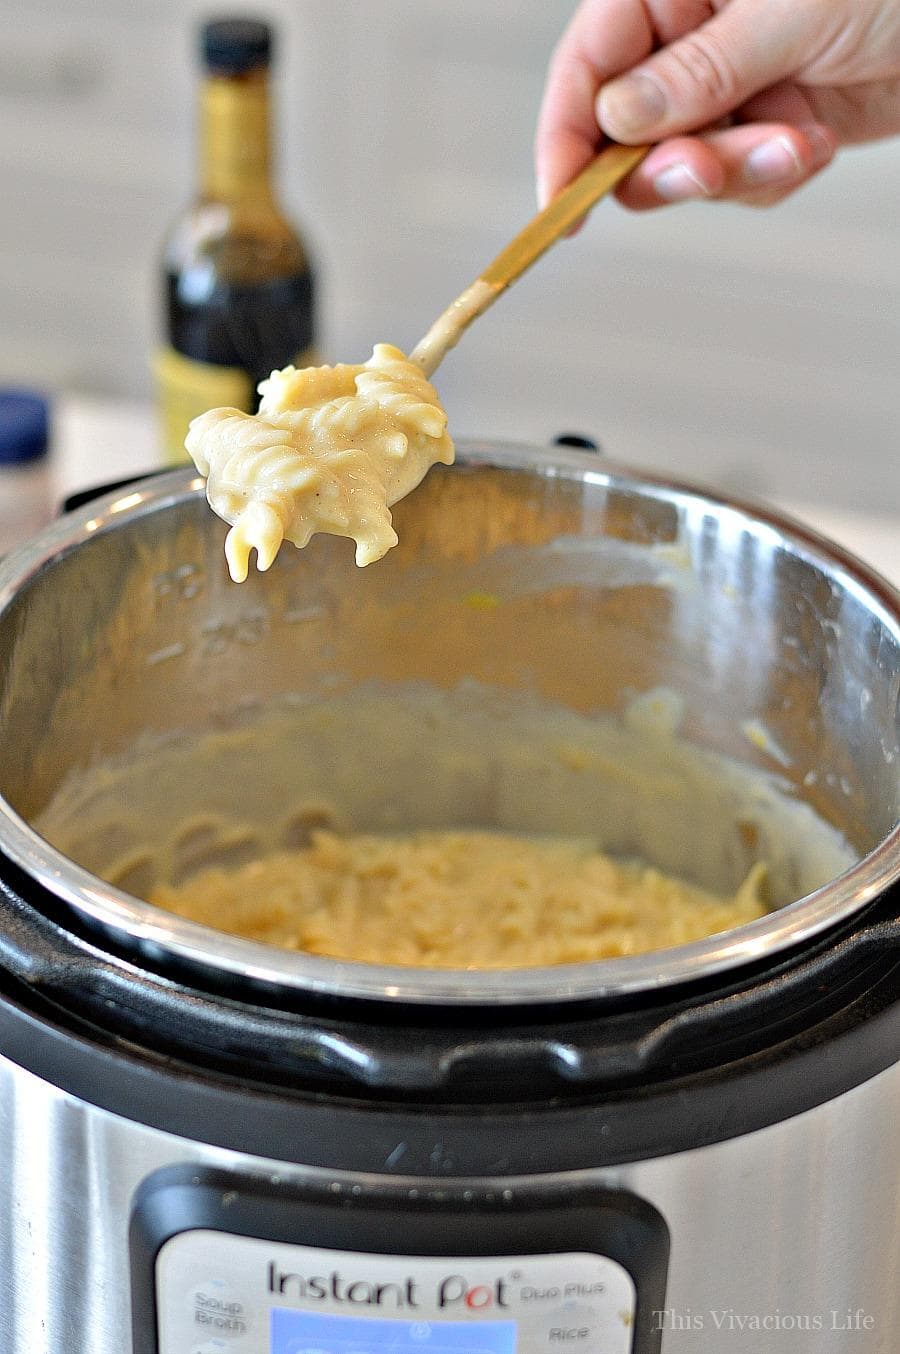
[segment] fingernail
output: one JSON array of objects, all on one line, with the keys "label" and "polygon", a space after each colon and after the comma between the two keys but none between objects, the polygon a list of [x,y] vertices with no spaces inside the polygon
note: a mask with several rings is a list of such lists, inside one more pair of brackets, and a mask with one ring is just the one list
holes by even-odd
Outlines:
[{"label": "fingernail", "polygon": [[671,202],[682,201],[687,199],[712,196],[711,190],[691,169],[686,163],[677,162],[660,171],[653,179],[653,185],[659,197]]},{"label": "fingernail", "polygon": [[662,118],[666,110],[666,100],[664,92],[654,80],[643,74],[632,73],[605,86],[600,92],[597,105],[599,122],[603,129],[618,137],[639,134]]},{"label": "fingernail", "polygon": [[833,158],[835,147],[832,137],[820,126],[816,124],[807,124],[800,128],[810,144],[816,165],[823,165]]},{"label": "fingernail", "polygon": [[768,184],[796,178],[802,174],[804,169],[802,162],[791,141],[786,137],[778,137],[759,145],[748,155],[745,164],[745,176],[749,182],[756,184]]}]

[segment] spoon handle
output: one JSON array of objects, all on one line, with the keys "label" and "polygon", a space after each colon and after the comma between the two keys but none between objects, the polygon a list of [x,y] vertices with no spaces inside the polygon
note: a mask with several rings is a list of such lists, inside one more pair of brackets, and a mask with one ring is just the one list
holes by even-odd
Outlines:
[{"label": "spoon handle", "polygon": [[580,220],[595,203],[636,167],[649,151],[649,146],[632,147],[615,144],[608,146],[510,242],[482,273],[438,318],[409,356],[430,376],[450,349],[455,346],[466,329],[525,271]]}]

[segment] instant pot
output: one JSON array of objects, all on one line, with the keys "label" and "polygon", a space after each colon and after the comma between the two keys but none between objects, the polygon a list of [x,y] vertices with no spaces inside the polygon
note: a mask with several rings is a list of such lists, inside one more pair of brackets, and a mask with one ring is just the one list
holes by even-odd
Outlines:
[{"label": "instant pot", "polygon": [[[322,537],[238,587],[226,579],[220,524],[188,469],[138,482],[78,508],[5,560],[0,575],[2,754],[0,833],[0,1315],[3,1354],[630,1354],[893,1354],[900,1325],[900,921],[899,596],[883,579],[807,530],[768,513],[606,465],[587,452],[470,443],[395,511],[401,545],[371,569],[356,571],[349,542]],[[53,804],[70,803],[72,831],[93,809],[85,786],[117,786],[114,837],[200,810],[283,840],[280,816],[309,792],[254,749],[255,721],[270,707],[329,713],[297,763],[359,828],[463,825],[593,833],[602,846],[727,890],[757,855],[772,862],[773,910],[757,922],[674,949],[577,965],[489,972],[376,967],[271,949],[189,923],[138,900],[159,854],[92,829],[71,851],[54,833]],[[605,754],[590,747],[593,726],[655,748],[652,774],[607,757],[606,777],[586,778],[575,729],[601,770]],[[118,773],[162,748],[170,770],[152,812]],[[217,737],[245,750],[241,773],[187,754]],[[124,853],[134,866],[103,882],[103,861]],[[380,708],[367,734],[349,712]]]}]

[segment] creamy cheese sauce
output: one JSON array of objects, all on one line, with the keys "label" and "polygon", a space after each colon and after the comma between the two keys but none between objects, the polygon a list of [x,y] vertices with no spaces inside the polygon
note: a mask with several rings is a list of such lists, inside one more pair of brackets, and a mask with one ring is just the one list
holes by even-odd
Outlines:
[{"label": "creamy cheese sauce", "polygon": [[210,410],[191,423],[185,446],[207,483],[207,496],[212,509],[231,526],[224,547],[231,577],[239,583],[247,578],[251,552],[255,550],[259,570],[270,567],[284,539],[302,548],[317,531],[349,537],[356,541],[356,563],[362,567],[380,558],[398,542],[389,507],[417,486],[433,463],[452,464],[455,450],[447,432],[447,417],[436,392],[419,367],[392,345],[378,344],[368,362],[276,371],[260,385],[261,401],[256,416],[227,408]]}]

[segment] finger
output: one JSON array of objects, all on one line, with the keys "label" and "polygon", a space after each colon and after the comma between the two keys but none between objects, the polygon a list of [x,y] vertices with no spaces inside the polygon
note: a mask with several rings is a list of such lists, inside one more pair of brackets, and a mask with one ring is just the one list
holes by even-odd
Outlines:
[{"label": "finger", "polygon": [[598,95],[597,114],[601,129],[611,137],[632,144],[706,127],[770,86],[790,76],[808,57],[808,7],[796,0],[768,0],[762,7],[747,0],[731,0],[710,20],[653,55],[623,77],[607,83]]},{"label": "finger", "polygon": [[597,122],[596,97],[603,82],[635,65],[658,45],[672,42],[708,20],[713,12],[712,0],[583,0],[563,35],[551,59],[534,141],[538,204],[543,207],[591,161],[603,139]]},{"label": "finger", "polygon": [[804,96],[814,112],[815,120],[832,128],[838,136],[842,145],[858,144],[900,133],[900,78],[893,80],[867,82],[842,88],[807,85],[803,87]]},{"label": "finger", "polygon": [[583,0],[559,42],[550,63],[535,136],[535,161],[539,206],[543,206],[593,158],[602,139],[595,108],[597,92],[604,81],[634,65],[651,52],[655,36],[642,0]]},{"label": "finger", "polygon": [[735,110],[734,121],[744,124],[753,123],[783,123],[798,126],[828,121],[818,116],[808,91],[793,81],[782,81],[756,95]]},{"label": "finger", "polygon": [[654,148],[643,163],[615,190],[620,203],[633,210],[640,211],[684,201],[718,198],[725,190],[726,172],[719,154],[706,137],[678,137],[665,142]]},{"label": "finger", "polygon": [[817,124],[797,128],[784,124],[752,124],[711,132],[699,138],[677,137],[655,148],[618,191],[619,200],[632,210],[644,210],[690,199],[714,198],[757,204],[779,200],[803,184],[830,161],[838,144],[833,134]]},{"label": "finger", "polygon": [[711,18],[716,10],[712,0],[643,0],[651,20],[657,41],[656,46],[668,45],[697,28]]}]

